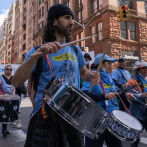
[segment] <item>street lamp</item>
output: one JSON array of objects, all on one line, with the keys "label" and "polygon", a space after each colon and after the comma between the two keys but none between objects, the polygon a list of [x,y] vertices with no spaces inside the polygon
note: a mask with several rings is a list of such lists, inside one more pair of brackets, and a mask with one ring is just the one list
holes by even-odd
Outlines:
[{"label": "street lamp", "polygon": [[[73,21],[83,27],[83,38],[85,38],[85,29],[91,21],[92,19],[101,14],[99,13],[98,13],[92,17],[87,23],[86,25],[80,23],[75,20]],[[85,48],[85,41],[84,39],[83,46],[84,44],[84,50]],[[89,52],[88,48],[87,51],[88,52]]]}]

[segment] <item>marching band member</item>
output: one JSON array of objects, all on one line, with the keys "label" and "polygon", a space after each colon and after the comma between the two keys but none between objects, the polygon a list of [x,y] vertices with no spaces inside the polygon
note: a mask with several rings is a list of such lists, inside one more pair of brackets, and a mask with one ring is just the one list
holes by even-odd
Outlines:
[{"label": "marching band member", "polygon": [[[56,147],[65,147],[66,141],[66,137],[70,146],[71,147],[83,147],[83,138],[80,132],[74,128],[64,120],[54,111],[45,103],[43,109],[46,109],[41,112],[42,104],[43,106],[42,99],[43,92],[46,86],[52,78],[52,75],[55,75],[57,79],[61,77],[69,83],[74,85],[75,87],[80,88],[80,76],[86,81],[92,81],[93,85],[97,84],[100,80],[100,76],[94,72],[90,72],[86,67],[86,63],[83,56],[80,48],[76,45],[77,51],[77,55],[71,46],[67,46],[62,48],[60,46],[66,43],[68,38],[71,34],[74,22],[73,20],[74,16],[70,8],[63,4],[58,4],[51,6],[48,12],[47,22],[43,35],[43,45],[35,51],[34,47],[29,51],[27,55],[24,63],[17,69],[12,80],[13,86],[17,87],[24,83],[35,69],[36,63],[40,56],[44,56],[43,57],[42,70],[39,80],[38,89],[36,93],[34,102],[35,106],[33,110],[33,116],[30,121],[27,133],[27,138],[25,143],[25,147],[35,146],[37,143],[37,146]],[[45,52],[39,55],[32,57],[30,56],[35,52]],[[51,67],[50,67],[46,59],[50,59],[49,60]],[[42,115],[43,112],[47,113],[47,115]],[[44,54],[48,54],[45,57]]]},{"label": "marching band member", "polygon": [[[102,92],[102,87],[100,87],[100,84],[93,86],[90,93],[88,91],[91,85],[90,82],[84,82],[83,85],[82,89],[84,93],[85,93],[88,95],[94,100],[105,110],[109,113],[116,109],[119,109],[119,106],[117,101],[117,97],[118,93],[117,94],[118,88],[113,81],[110,73],[112,68],[111,65],[111,64],[115,62],[116,60],[115,58],[111,58],[107,55],[105,55],[99,72],[101,79],[102,84],[105,91],[105,92],[106,93]],[[102,147],[105,139],[107,147],[121,147],[123,146],[122,141],[121,141],[114,136],[106,129],[104,132],[105,133],[100,134],[99,138],[94,140],[90,139],[91,138],[86,137],[86,147]],[[95,71],[97,68],[102,58],[103,54],[99,54],[95,57],[94,62],[94,64],[93,68],[91,65],[91,68]],[[130,93],[125,93],[124,95],[128,98],[136,98]],[[108,102],[108,106],[106,106],[105,101],[106,99]]]},{"label": "marching band member", "polygon": [[[2,95],[6,93],[9,94],[13,94],[13,92],[11,92],[6,83],[5,82],[5,81],[1,75],[0,76],[0,95]],[[9,134],[9,131],[7,131],[7,124],[3,124],[2,122],[2,132],[4,137],[8,136],[6,135]]]},{"label": "marching band member", "polygon": [[[131,75],[129,71],[125,69],[126,65],[126,61],[125,59],[121,57],[121,58],[118,59],[118,68],[112,71],[111,76],[112,74],[112,78],[116,85],[117,86],[121,89],[119,90],[123,90],[127,82],[131,79]],[[126,100],[128,99],[123,98],[123,101],[129,110],[130,103]],[[119,105],[120,110],[125,111],[122,104],[120,102]]]},{"label": "marching band member", "polygon": [[[145,129],[147,132],[147,78],[147,62],[146,62],[143,60],[138,60],[140,61],[136,61],[135,64],[134,69],[136,73],[136,75],[131,78],[126,84],[126,88],[130,86],[138,85],[135,88],[134,86],[134,90],[130,90],[130,92],[134,93],[137,92],[139,93],[134,94],[138,101],[133,100],[132,101],[132,102],[129,109],[134,117],[138,119],[141,124],[142,124],[144,130]],[[131,142],[131,147],[138,147],[139,141],[141,140],[137,139],[136,142],[132,143]],[[138,102],[139,101],[143,103],[142,104]],[[143,104],[144,102],[144,106]]]}]

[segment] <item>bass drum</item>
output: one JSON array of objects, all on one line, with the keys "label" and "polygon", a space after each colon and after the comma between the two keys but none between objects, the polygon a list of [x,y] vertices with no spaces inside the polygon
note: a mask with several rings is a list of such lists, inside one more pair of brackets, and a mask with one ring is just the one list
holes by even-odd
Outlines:
[{"label": "bass drum", "polygon": [[18,120],[19,108],[19,103],[20,97],[16,95],[6,94],[4,95],[0,95],[0,122],[4,124],[8,124],[14,122]]}]

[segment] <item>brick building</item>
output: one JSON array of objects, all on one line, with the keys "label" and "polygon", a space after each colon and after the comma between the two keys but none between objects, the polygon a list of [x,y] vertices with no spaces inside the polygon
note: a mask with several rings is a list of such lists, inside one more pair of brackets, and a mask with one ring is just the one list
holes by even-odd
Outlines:
[{"label": "brick building", "polygon": [[[59,3],[63,3],[69,6],[73,12],[75,17],[74,19],[82,25],[76,23],[75,23],[73,32],[71,37],[73,41],[82,38],[83,38],[83,27],[80,25],[86,26],[84,31],[85,37],[95,34],[98,36],[91,39],[85,41],[85,47],[89,47],[89,51],[94,51],[96,55],[103,52],[109,40],[110,42],[109,49],[107,50],[107,54],[117,59],[122,56],[128,60],[127,65],[128,69],[132,71],[132,67],[131,63],[135,62],[137,60],[138,56],[142,59],[146,60],[147,50],[147,2],[140,1],[132,2],[124,2],[129,5],[129,12],[130,16],[129,20],[122,22],[117,22],[116,12],[121,4],[122,6],[121,0],[22,0],[22,9],[23,13],[22,18],[22,33],[21,51],[19,57],[22,64],[24,57],[24,53],[26,53],[34,46],[41,45],[42,43],[41,34],[42,36],[42,27],[46,22],[47,12],[50,6]],[[82,42],[77,44],[84,50],[84,43]],[[113,64],[113,68],[117,67],[117,63]],[[97,15],[95,14],[100,13]]]}]

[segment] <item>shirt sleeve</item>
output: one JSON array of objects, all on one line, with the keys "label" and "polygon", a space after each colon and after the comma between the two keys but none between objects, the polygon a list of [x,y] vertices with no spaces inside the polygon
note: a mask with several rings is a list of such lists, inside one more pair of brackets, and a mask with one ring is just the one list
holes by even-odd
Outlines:
[{"label": "shirt sleeve", "polygon": [[[24,60],[24,62],[28,60],[35,51],[35,50],[34,46],[27,54]],[[34,72],[35,69],[36,63],[33,69]]]},{"label": "shirt sleeve", "polygon": [[105,94],[94,92],[93,87],[94,89],[94,85],[92,88],[89,94],[89,92],[88,92],[91,85],[90,82],[85,82],[84,80],[83,84],[82,91],[86,94],[97,103],[97,102],[101,101],[105,101]]},{"label": "shirt sleeve", "polygon": [[6,83],[5,82],[5,81],[2,76],[0,76],[3,87],[5,93],[9,94],[11,92]]},{"label": "shirt sleeve", "polygon": [[77,51],[77,55],[79,63],[79,68],[81,68],[86,65],[86,62],[82,53],[80,47],[76,45]]},{"label": "shirt sleeve", "polygon": [[118,70],[116,69],[114,70],[113,70],[111,74],[113,80],[114,78],[117,82],[118,80]]}]

